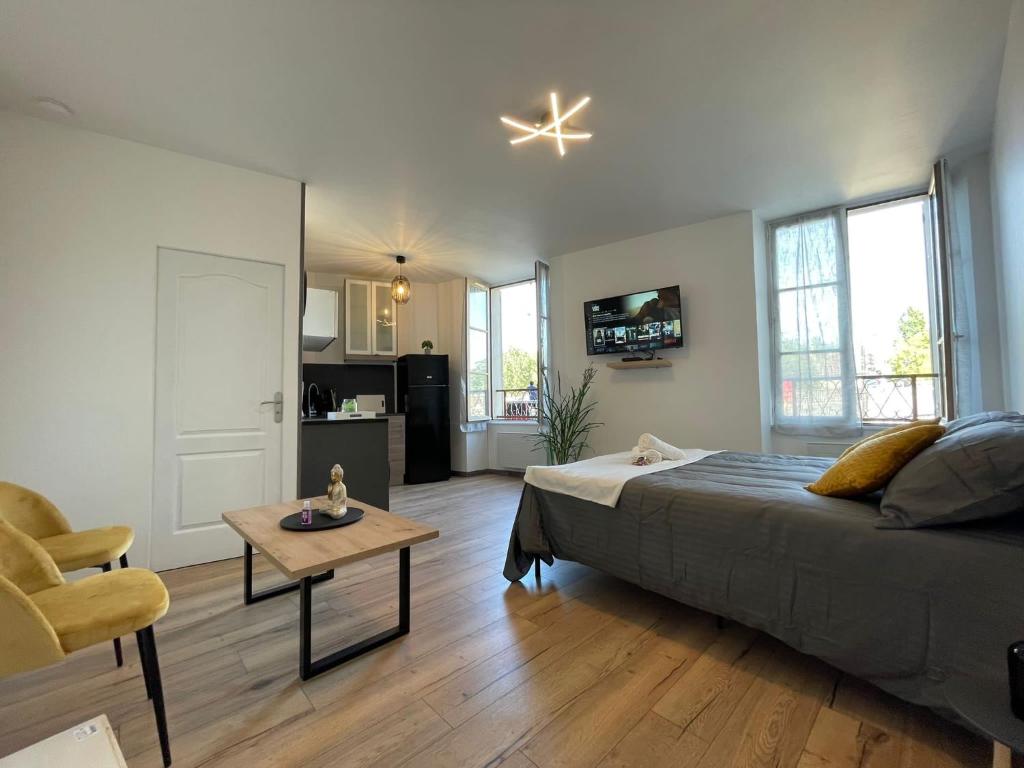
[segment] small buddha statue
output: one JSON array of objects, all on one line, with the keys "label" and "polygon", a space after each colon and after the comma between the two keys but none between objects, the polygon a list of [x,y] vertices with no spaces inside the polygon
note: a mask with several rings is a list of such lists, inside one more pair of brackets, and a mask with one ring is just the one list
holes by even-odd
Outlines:
[{"label": "small buddha statue", "polygon": [[339,519],[345,515],[347,511],[347,489],[345,485],[342,481],[344,475],[342,467],[336,463],[332,468],[330,474],[331,481],[327,490],[327,496],[329,503],[327,511],[330,516],[335,519]]}]

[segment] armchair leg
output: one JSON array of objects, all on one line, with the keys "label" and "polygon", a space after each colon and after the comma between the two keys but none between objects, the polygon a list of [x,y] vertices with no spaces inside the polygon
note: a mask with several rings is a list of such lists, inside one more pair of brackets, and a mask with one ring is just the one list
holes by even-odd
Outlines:
[{"label": "armchair leg", "polygon": [[129,566],[126,554],[122,554],[119,559],[120,567],[125,568],[129,567]]},{"label": "armchair leg", "polygon": [[147,685],[147,689],[151,694],[164,766],[171,766],[171,758],[161,680],[153,627],[151,625],[137,632],[143,659],[143,664]]},{"label": "armchair leg", "polygon": [[[113,642],[115,654],[116,664],[119,668],[123,666],[123,653],[120,638],[114,638]],[[111,563],[103,563],[101,567],[103,572],[111,572]]]},{"label": "armchair leg", "polygon": [[152,694],[152,690],[146,664],[146,649],[145,642],[142,636],[142,630],[136,632],[136,637],[140,660],[143,671],[143,676],[146,688],[147,698],[151,700],[153,698]]}]

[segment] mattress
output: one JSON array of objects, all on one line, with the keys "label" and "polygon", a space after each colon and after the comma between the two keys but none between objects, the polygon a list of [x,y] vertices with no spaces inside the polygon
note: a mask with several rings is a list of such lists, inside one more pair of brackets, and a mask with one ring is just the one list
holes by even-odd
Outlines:
[{"label": "mattress", "polygon": [[1024,636],[1024,526],[1004,523],[928,530],[881,530],[873,527],[879,516],[877,498],[850,500],[816,496],[803,488],[832,463],[830,459],[724,452],[689,465],[629,480],[615,509],[525,485],[514,526],[504,573],[512,581],[528,573],[535,557],[574,560],[690,605],[752,626],[912,702],[944,710],[943,681],[956,674],[990,682],[1005,680],[1006,646]]}]

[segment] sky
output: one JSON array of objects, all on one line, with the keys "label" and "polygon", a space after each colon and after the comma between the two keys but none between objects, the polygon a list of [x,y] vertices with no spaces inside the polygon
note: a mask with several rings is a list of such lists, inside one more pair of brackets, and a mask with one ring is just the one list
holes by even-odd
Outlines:
[{"label": "sky", "polygon": [[503,351],[516,346],[531,355],[536,355],[537,341],[535,283],[530,281],[501,289],[501,320]]}]

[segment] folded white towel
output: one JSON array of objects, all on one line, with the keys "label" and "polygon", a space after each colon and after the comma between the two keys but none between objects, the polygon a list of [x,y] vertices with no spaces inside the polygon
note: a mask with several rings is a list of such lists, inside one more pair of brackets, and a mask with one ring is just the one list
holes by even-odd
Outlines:
[{"label": "folded white towel", "polygon": [[684,458],[677,461],[664,460],[653,465],[636,466],[631,463],[631,452],[625,451],[563,465],[547,466],[530,466],[526,468],[525,482],[538,488],[594,502],[609,507],[614,507],[626,482],[636,477],[668,470],[697,461],[716,452],[697,449],[686,449]]},{"label": "folded white towel", "polygon": [[670,444],[649,433],[643,433],[638,440],[638,448],[642,451],[652,449],[660,453],[665,460],[674,461],[684,459],[687,455],[685,451]]},{"label": "folded white towel", "polygon": [[655,464],[664,460],[663,456],[659,451],[652,449],[642,449],[638,446],[634,446],[631,453],[632,460],[634,464],[643,465],[650,465]]}]

